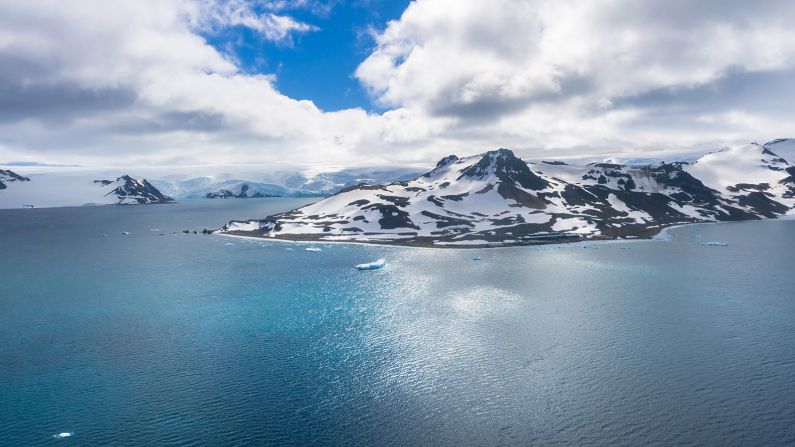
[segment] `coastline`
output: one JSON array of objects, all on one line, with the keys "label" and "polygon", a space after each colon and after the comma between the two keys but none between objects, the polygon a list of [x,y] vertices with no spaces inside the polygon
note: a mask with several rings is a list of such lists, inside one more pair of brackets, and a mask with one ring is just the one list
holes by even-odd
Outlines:
[{"label": "coastline", "polygon": [[465,244],[461,245],[451,244],[436,244],[429,242],[413,240],[409,242],[393,241],[375,241],[371,242],[358,240],[327,240],[305,236],[291,237],[254,236],[250,234],[242,234],[251,232],[215,232],[211,234],[222,236],[259,241],[271,241],[296,244],[346,244],[372,246],[394,247],[428,249],[460,249],[464,250],[479,249],[493,249],[546,247],[563,246],[575,246],[579,244],[609,244],[648,241],[668,241],[665,236],[669,229],[706,222],[676,223],[669,226],[661,226],[650,230],[648,235],[631,238],[613,238],[601,236],[594,238],[587,238],[581,237],[574,240],[561,240],[565,238],[547,239],[541,239],[531,242],[502,243],[488,244]]}]

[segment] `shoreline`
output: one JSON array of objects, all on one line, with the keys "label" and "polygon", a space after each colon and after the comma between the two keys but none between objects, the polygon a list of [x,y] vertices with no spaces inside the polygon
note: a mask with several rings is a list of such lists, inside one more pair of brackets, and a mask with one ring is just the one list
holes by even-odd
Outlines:
[{"label": "shoreline", "polygon": [[588,239],[584,238],[579,240],[566,242],[562,241],[554,241],[538,243],[519,243],[499,245],[455,245],[409,244],[397,242],[372,242],[331,240],[257,236],[232,233],[219,233],[213,232],[212,235],[222,236],[257,241],[271,241],[289,244],[345,244],[367,246],[375,246],[405,248],[410,249],[458,249],[462,250],[483,249],[499,249],[578,246],[576,244],[613,244],[647,242],[671,242],[673,238],[672,231],[689,226],[702,225],[731,224],[739,224],[749,222],[761,222],[783,220],[795,221],[795,215],[787,215],[772,219],[749,220],[735,221],[700,222],[679,223],[660,227],[654,234],[647,236],[627,239],[621,238],[600,238]]},{"label": "shoreline", "polygon": [[314,239],[302,238],[258,236],[247,235],[240,232],[213,232],[214,235],[257,241],[271,241],[292,244],[302,244],[306,245],[317,244],[342,244],[407,248],[418,249],[458,249],[462,250],[483,249],[499,249],[568,246],[575,246],[579,244],[609,244],[639,242],[666,242],[670,240],[665,238],[669,230],[690,225],[701,224],[710,222],[694,222],[690,223],[683,223],[657,228],[655,232],[649,236],[625,239],[601,237],[597,238],[580,238],[576,240],[564,241],[557,239],[546,242],[524,243],[514,243],[495,245],[474,244],[468,245],[457,245],[453,244],[441,245],[429,243],[415,243],[389,242],[380,241],[376,242]]}]

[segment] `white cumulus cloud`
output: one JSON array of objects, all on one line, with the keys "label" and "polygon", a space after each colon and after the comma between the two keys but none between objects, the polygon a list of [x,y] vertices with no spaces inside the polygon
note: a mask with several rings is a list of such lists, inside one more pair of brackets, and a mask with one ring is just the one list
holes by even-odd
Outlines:
[{"label": "white cumulus cloud", "polygon": [[676,0],[469,0],[462,2],[415,0],[401,16],[374,34],[374,46],[354,74],[384,111],[378,113],[357,109],[322,111],[311,101],[293,99],[277,90],[275,74],[253,74],[241,70],[233,56],[210,45],[203,35],[242,26],[275,43],[300,45],[295,35],[323,31],[290,15],[294,8],[317,8],[327,15],[331,4],[310,1],[88,0],[0,0],[0,161],[36,161],[68,164],[305,162],[364,163],[432,162],[449,153],[472,153],[509,146],[525,156],[537,158],[704,149],[727,143],[795,135],[791,106],[795,96],[795,30],[788,21],[795,13],[795,3],[786,1]]}]

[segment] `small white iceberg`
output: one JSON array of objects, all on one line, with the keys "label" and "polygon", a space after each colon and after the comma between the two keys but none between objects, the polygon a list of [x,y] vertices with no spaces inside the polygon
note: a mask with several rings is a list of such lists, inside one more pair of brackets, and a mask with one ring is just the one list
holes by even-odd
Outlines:
[{"label": "small white iceberg", "polygon": [[705,246],[728,246],[728,243],[722,242],[702,242],[698,245]]},{"label": "small white iceberg", "polygon": [[229,242],[228,242],[223,245],[230,246],[234,245],[233,243]]},{"label": "small white iceberg", "polygon": [[120,233],[123,235],[130,235],[131,233],[127,231],[124,231]]},{"label": "small white iceberg", "polygon": [[53,435],[52,437],[56,439],[60,439],[67,438],[73,436],[73,432],[63,432]]},{"label": "small white iceberg", "polygon": [[314,247],[309,247],[304,249],[306,250],[304,251],[313,252],[320,252],[321,250],[320,248]]},{"label": "small white iceberg", "polygon": [[356,269],[361,270],[375,270],[382,269],[386,263],[385,259],[381,258],[373,262],[356,265]]},{"label": "small white iceberg", "polygon": [[477,261],[478,261],[482,259],[482,257],[480,256],[475,256],[471,259]]}]

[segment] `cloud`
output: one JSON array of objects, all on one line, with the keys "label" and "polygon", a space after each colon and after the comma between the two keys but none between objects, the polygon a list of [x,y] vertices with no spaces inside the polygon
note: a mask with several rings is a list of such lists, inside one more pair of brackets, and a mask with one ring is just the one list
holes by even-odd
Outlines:
[{"label": "cloud", "polygon": [[[195,21],[207,31],[213,31],[219,28],[226,28],[236,26],[241,26],[253,30],[269,41],[292,44],[291,36],[296,33],[302,33],[319,30],[315,26],[299,21],[289,16],[276,14],[272,12],[258,12],[253,3],[242,0],[216,0],[197,5]],[[288,5],[281,1],[275,2],[259,3],[260,9],[273,10],[283,10],[288,8],[308,7],[312,6],[307,2],[298,2]]]},{"label": "cloud", "polygon": [[[795,131],[791,125],[775,128],[782,121],[769,110],[753,107],[773,101],[779,103],[795,99],[794,91],[784,79],[791,78],[795,64],[795,31],[788,18],[795,14],[795,3],[776,1],[727,1],[613,0],[598,2],[583,0],[526,1],[518,0],[460,2],[454,6],[439,0],[418,0],[376,37],[376,47],[355,74],[381,106],[425,110],[429,115],[453,118],[457,124],[447,132],[479,133],[528,150],[540,147],[560,149],[590,147],[598,150],[667,145],[673,148],[740,138],[755,138],[765,132],[784,133]],[[678,122],[659,120],[658,109],[670,110],[671,103],[680,103]],[[741,110],[753,120],[719,124],[717,117]],[[745,95],[743,104],[731,99],[737,88],[756,95]],[[765,80],[772,76],[782,81],[771,85]]]},{"label": "cloud", "polygon": [[85,0],[70,2],[70,8],[59,7],[59,2],[37,1],[1,2],[0,7],[0,79],[4,80],[0,93],[0,130],[2,134],[2,158],[76,162],[226,162],[260,160],[293,153],[302,161],[312,160],[323,152],[348,150],[321,129],[335,128],[337,132],[356,131],[343,126],[351,120],[341,120],[338,116],[350,114],[368,120],[364,111],[336,114],[323,113],[310,102],[290,99],[276,91],[272,75],[252,75],[241,72],[234,62],[208,44],[198,33],[210,15],[218,26],[235,24],[255,17],[235,10],[219,12],[213,4],[187,1],[130,1],[98,2]]},{"label": "cloud", "polygon": [[[394,107],[415,105],[431,110],[456,112],[478,104],[532,102],[537,98],[580,96],[590,94],[603,100],[639,94],[653,89],[701,85],[720,79],[729,69],[752,72],[788,68],[795,62],[795,30],[787,19],[795,10],[795,4],[777,1],[757,2],[751,8],[747,2],[703,1],[694,6],[690,1],[659,1],[613,0],[602,2],[579,0],[536,1],[502,0],[497,8],[491,1],[474,0],[451,8],[447,2],[436,0],[421,0],[411,4],[400,20],[392,22],[377,38],[377,49],[360,65],[356,75],[383,104]],[[588,92],[568,87],[589,84]]]},{"label": "cloud", "polygon": [[497,147],[512,147],[525,156],[537,158],[709,149],[722,144],[795,135],[795,123],[789,111],[795,95],[795,30],[787,20],[795,14],[795,3],[782,1],[652,0],[525,0],[413,1],[401,17],[374,34],[374,46],[354,74],[385,112],[375,113],[359,109],[321,111],[312,101],[291,99],[276,88],[275,75],[246,73],[230,55],[207,43],[205,35],[241,26],[270,41],[289,46],[297,34],[323,31],[290,15],[298,9],[328,15],[336,2],[299,1],[75,0],[66,5],[54,0],[7,0],[0,3],[0,159],[72,164],[303,162],[368,163],[432,162],[449,153],[473,153]]}]

